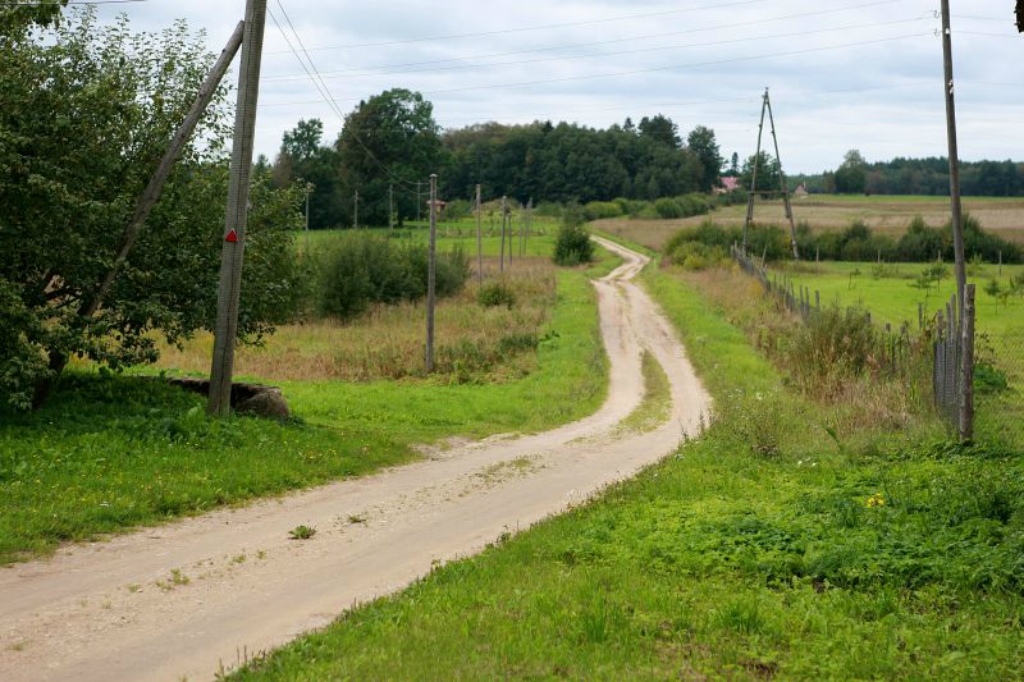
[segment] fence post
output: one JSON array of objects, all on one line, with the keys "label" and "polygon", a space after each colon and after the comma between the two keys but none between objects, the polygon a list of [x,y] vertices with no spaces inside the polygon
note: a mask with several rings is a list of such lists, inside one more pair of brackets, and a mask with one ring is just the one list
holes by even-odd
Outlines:
[{"label": "fence post", "polygon": [[961,386],[959,408],[959,431],[961,440],[969,440],[973,437],[974,421],[973,387],[974,365],[975,300],[976,292],[976,284],[967,284],[965,292],[964,316],[961,321],[962,331],[962,340],[961,344],[962,362]]}]

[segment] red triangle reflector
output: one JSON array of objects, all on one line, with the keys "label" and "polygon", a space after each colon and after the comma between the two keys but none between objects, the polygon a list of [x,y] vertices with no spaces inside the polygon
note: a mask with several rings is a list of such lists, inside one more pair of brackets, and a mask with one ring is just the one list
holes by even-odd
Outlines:
[{"label": "red triangle reflector", "polygon": [[238,237],[236,231],[233,229],[226,234],[225,241],[229,243],[238,243]]}]

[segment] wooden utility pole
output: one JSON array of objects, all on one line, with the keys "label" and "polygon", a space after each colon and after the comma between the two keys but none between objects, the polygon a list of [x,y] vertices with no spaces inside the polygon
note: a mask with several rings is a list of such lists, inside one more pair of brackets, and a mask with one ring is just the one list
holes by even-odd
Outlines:
[{"label": "wooden utility pole", "polygon": [[955,99],[949,0],[941,0],[942,18],[946,113],[947,121],[947,134],[950,176],[950,188],[955,265],[957,284],[958,319],[963,319],[965,289],[966,285],[966,268],[962,218],[962,207],[960,187],[959,157],[956,122]]},{"label": "wooden utility pole", "polygon": [[249,199],[249,184],[251,172],[265,24],[267,9],[267,0],[247,0],[240,63],[233,150],[219,285],[216,330],[207,410],[210,415],[224,417],[230,414],[235,339],[237,332],[240,292]]},{"label": "wooden utility pole", "polygon": [[481,184],[476,184],[476,207],[477,229],[477,241],[478,283],[483,284],[482,237],[482,193]]},{"label": "wooden utility pole", "polygon": [[765,100],[767,107],[776,156],[776,162],[778,166],[780,181],[786,216],[789,222],[791,229],[791,242],[794,259],[799,261],[800,257],[796,237],[796,228],[789,196],[787,183],[781,160],[777,135],[768,89],[765,90]]},{"label": "wooden utility pole", "polygon": [[502,223],[501,224],[501,235],[500,258],[499,272],[503,274],[504,272],[504,261],[506,233],[507,213],[507,197],[503,196],[501,204]]},{"label": "wooden utility pole", "polygon": [[755,153],[752,172],[751,184],[748,197],[748,205],[746,218],[744,226],[742,247],[745,254],[746,253],[748,242],[748,233],[753,221],[755,196],[757,185],[757,178],[760,161],[760,156],[763,134],[764,120],[767,108],[768,100],[768,89],[766,88],[762,106],[756,152]]},{"label": "wooden utility pole", "polygon": [[[963,228],[955,102],[955,83],[953,71],[952,40],[949,0],[941,0],[944,68],[944,85],[946,109],[952,224],[957,286],[957,317],[962,330],[962,346],[960,374],[961,379],[958,424],[960,437],[965,440],[971,438],[973,431],[973,376],[974,368],[973,347],[973,320],[968,320],[968,312],[973,319],[973,303],[969,312],[967,308],[966,261]],[[969,344],[967,338],[969,328],[971,337]]]},{"label": "wooden utility pole", "polygon": [[427,299],[427,327],[426,350],[426,370],[429,374],[434,368],[434,331],[436,276],[436,256],[437,196],[437,175],[433,173],[430,177],[430,206],[429,210],[430,230],[428,276]]},{"label": "wooden utility pole", "polygon": [[768,114],[775,151],[775,160],[778,167],[780,182],[780,189],[784,203],[785,213],[791,228],[791,243],[794,259],[799,260],[799,252],[796,237],[796,227],[789,196],[787,182],[782,167],[777,134],[768,88],[766,88],[763,98],[762,109],[759,127],[757,149],[755,153],[750,192],[748,196],[748,207],[743,236],[743,248],[745,253],[747,247],[748,233],[753,222],[756,191],[765,114]]}]

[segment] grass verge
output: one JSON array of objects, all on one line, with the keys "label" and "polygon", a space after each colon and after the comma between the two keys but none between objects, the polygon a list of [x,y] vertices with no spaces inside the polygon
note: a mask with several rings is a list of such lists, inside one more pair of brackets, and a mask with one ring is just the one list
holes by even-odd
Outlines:
[{"label": "grass verge", "polygon": [[236,673],[235,679],[396,679],[550,677],[609,679],[923,678],[1001,680],[1021,677],[1024,647],[1024,461],[1019,453],[962,449],[932,439],[927,429],[902,434],[862,433],[855,441],[827,432],[828,409],[787,392],[782,375],[751,349],[743,333],[724,319],[728,311],[703,299],[696,288],[674,276],[653,270],[645,280],[687,342],[690,355],[716,399],[717,415],[707,435],[633,481],[613,487],[597,501],[492,547],[476,558],[445,565],[401,594],[352,610],[326,631],[302,639]]}]

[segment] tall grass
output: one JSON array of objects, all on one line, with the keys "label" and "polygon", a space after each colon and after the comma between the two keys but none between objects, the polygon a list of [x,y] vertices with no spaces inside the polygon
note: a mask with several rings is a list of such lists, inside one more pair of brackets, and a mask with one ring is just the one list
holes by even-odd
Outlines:
[{"label": "tall grass", "polygon": [[[303,381],[336,380],[361,382],[424,376],[425,302],[419,301],[372,305],[362,316],[349,322],[326,320],[282,326],[263,346],[238,348],[235,365],[237,375],[268,381]],[[480,381],[506,381],[527,374],[536,363],[535,350],[556,299],[556,270],[547,259],[534,258],[520,261],[500,280],[516,300],[513,306],[489,306],[478,303],[478,287],[474,282],[439,304],[436,311],[436,375],[455,382]],[[157,368],[200,373],[208,370],[212,336],[202,334],[181,348],[163,347]]]}]

